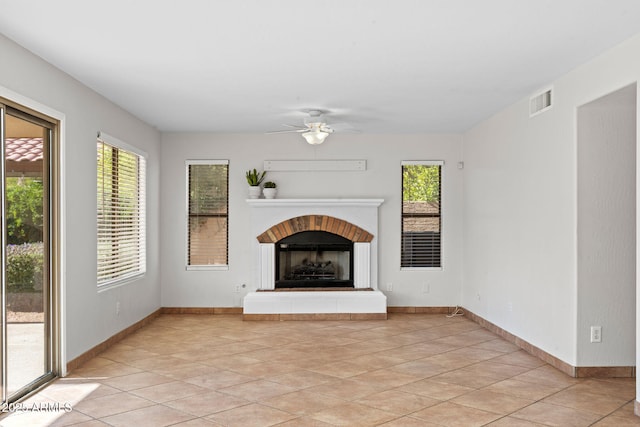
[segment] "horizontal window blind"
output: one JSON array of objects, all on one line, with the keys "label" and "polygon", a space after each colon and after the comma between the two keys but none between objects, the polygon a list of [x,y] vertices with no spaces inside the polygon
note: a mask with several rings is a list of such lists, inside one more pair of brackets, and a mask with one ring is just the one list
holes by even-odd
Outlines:
[{"label": "horizontal window blind", "polygon": [[402,180],[403,190],[401,236],[401,268],[437,268],[442,266],[441,257],[441,174],[442,162],[403,162],[402,169]]},{"label": "horizontal window blind", "polygon": [[146,204],[145,189],[146,166],[144,156],[112,145],[100,138],[97,143],[97,280],[98,286],[114,283],[144,273],[146,269]]},{"label": "horizontal window blind", "polygon": [[187,165],[188,201],[187,199],[188,219],[187,266],[228,266],[228,161],[221,160],[219,161],[188,161]]}]

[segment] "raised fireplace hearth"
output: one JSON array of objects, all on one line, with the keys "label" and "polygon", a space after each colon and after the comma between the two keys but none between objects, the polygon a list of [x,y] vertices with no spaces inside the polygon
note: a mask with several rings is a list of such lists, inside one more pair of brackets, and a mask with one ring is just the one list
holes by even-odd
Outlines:
[{"label": "raised fireplace hearth", "polygon": [[[247,294],[243,300],[243,311],[245,315],[272,314],[373,314],[386,316],[386,297],[377,288],[377,252],[378,212],[382,199],[251,199],[246,201],[251,208],[251,222],[254,254],[256,262],[252,287],[255,291]],[[370,292],[353,292],[358,290],[367,290]]]}]

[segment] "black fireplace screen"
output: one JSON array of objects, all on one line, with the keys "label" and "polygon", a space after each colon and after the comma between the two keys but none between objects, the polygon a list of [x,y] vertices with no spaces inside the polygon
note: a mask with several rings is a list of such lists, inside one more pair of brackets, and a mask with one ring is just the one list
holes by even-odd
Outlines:
[{"label": "black fireplace screen", "polygon": [[276,288],[338,287],[353,287],[353,243],[344,237],[324,231],[305,231],[287,237],[276,243],[276,271],[275,284]]}]

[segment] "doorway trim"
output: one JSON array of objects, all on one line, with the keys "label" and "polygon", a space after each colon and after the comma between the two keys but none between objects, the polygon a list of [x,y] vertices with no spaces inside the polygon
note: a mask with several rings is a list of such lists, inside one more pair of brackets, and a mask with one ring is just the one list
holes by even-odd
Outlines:
[{"label": "doorway trim", "polygon": [[51,230],[53,251],[51,259],[52,279],[52,285],[54,289],[52,296],[54,309],[52,315],[55,331],[52,338],[52,369],[58,376],[63,377],[67,375],[66,360],[66,318],[65,313],[66,291],[66,247],[65,174],[65,163],[63,154],[65,150],[66,118],[65,114],[39,102],[4,87],[0,85],[0,97],[12,103],[26,108],[55,120],[58,124],[58,131],[54,138],[58,139],[51,156],[51,162],[53,169],[51,186],[55,189],[51,202],[52,212],[56,212],[57,216],[53,215],[51,226]]}]

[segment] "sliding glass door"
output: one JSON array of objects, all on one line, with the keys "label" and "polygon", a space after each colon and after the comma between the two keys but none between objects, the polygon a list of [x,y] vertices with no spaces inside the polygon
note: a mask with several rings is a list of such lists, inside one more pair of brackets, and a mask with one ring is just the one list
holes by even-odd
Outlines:
[{"label": "sliding glass door", "polygon": [[14,401],[54,377],[54,339],[56,328],[53,320],[56,307],[53,303],[56,299],[53,285],[52,262],[54,250],[52,243],[52,148],[54,144],[56,128],[55,124],[21,109],[0,103],[1,122],[2,126],[0,184],[1,193],[0,210],[2,222],[1,266],[0,270],[2,301],[1,319],[2,363],[2,403]]}]

